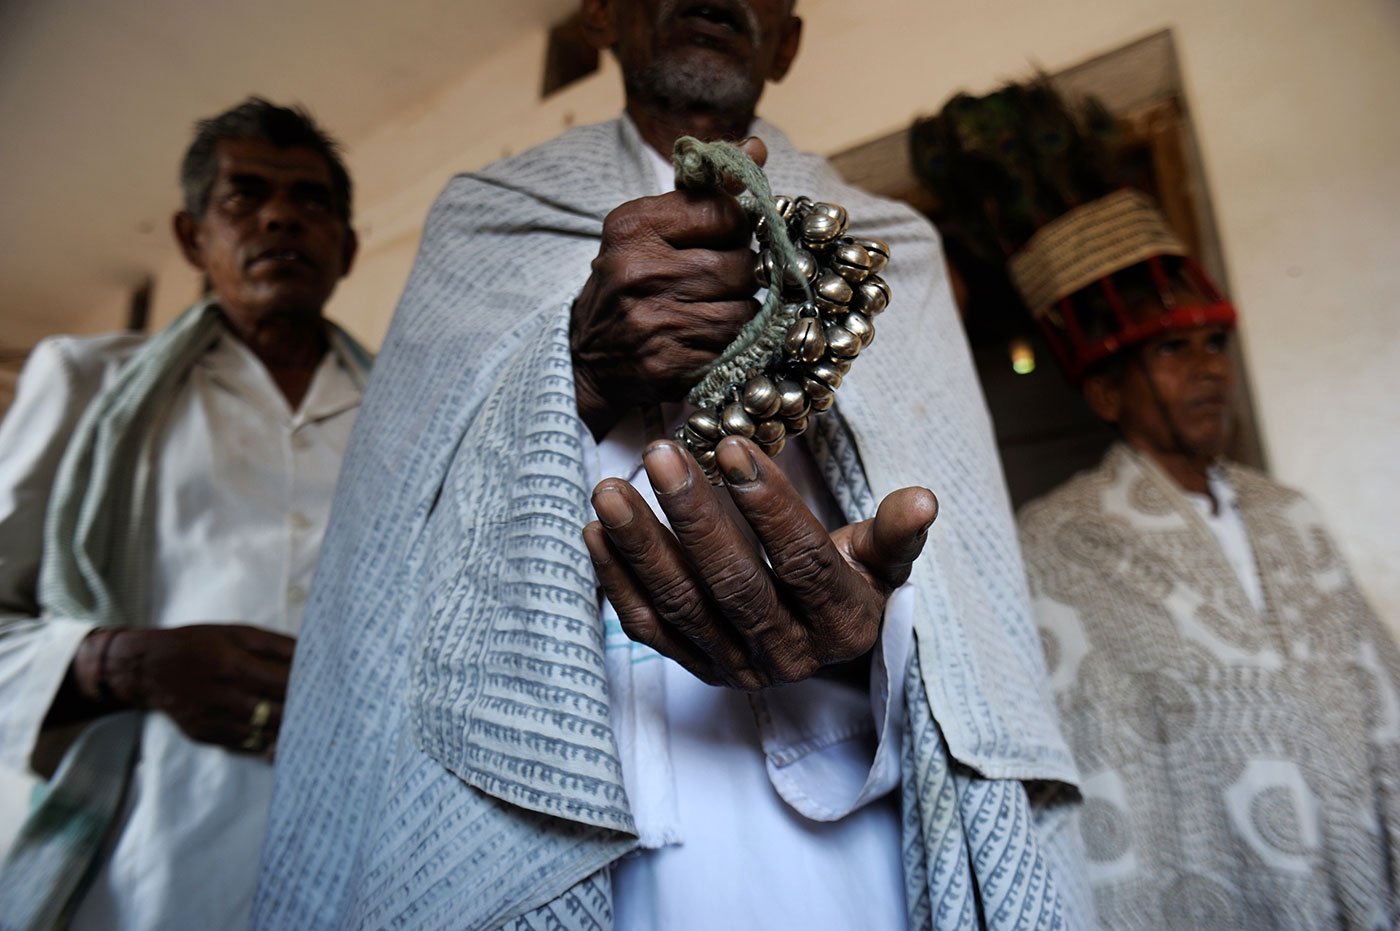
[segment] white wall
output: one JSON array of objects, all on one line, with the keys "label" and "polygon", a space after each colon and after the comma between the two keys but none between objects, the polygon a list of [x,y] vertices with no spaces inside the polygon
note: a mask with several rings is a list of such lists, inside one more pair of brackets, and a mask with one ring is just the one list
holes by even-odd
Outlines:
[{"label": "white wall", "polygon": [[[803,52],[787,82],[772,89],[761,110],[805,148],[831,153],[899,128],[961,89],[979,92],[1026,74],[1031,62],[1055,71],[1164,27],[1174,28],[1236,299],[1242,311],[1245,346],[1268,456],[1279,479],[1304,489],[1321,505],[1383,617],[1400,624],[1400,507],[1395,478],[1400,468],[1400,177],[1400,5],[1391,0],[980,0],[972,4],[921,0],[800,0],[806,28]],[[417,230],[431,201],[449,176],[544,140],[571,123],[610,118],[621,106],[614,65],[542,103],[537,98],[544,51],[542,34],[507,46],[458,83],[352,145],[350,162],[359,187],[360,263],[333,302],[332,313],[371,341],[381,338],[416,249]],[[166,319],[193,294],[195,280],[172,261],[157,291],[156,319]]]}]

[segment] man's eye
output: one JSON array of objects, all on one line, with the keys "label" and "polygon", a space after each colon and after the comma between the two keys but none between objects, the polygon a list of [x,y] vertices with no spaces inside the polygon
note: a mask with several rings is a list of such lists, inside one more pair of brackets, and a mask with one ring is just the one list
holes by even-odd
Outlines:
[{"label": "man's eye", "polygon": [[1223,332],[1212,336],[1208,341],[1207,346],[1208,350],[1215,353],[1225,352],[1229,344],[1229,334]]},{"label": "man's eye", "polygon": [[1180,351],[1184,345],[1184,341],[1180,340],[1168,340],[1159,344],[1156,351],[1158,355],[1173,355]]},{"label": "man's eye", "polygon": [[330,211],[333,206],[333,199],[330,191],[315,187],[307,187],[297,192],[300,203],[305,207],[312,210],[322,212]]},{"label": "man's eye", "polygon": [[250,206],[253,200],[251,193],[243,190],[234,190],[225,195],[223,202],[225,206],[231,209],[242,209]]}]

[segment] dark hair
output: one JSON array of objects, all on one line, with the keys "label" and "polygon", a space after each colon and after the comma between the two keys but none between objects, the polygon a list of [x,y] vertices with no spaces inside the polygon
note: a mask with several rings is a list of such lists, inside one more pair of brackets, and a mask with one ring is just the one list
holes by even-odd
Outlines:
[{"label": "dark hair", "polygon": [[258,139],[280,148],[307,148],[319,154],[328,165],[337,213],[348,225],[351,214],[352,183],[340,155],[341,145],[317,125],[309,113],[302,106],[282,107],[252,95],[240,104],[216,116],[198,121],[195,126],[195,137],[181,162],[180,177],[186,212],[201,218],[208,206],[209,193],[217,173],[217,143],[227,139]]},{"label": "dark hair", "polygon": [[1133,345],[1122,349],[1105,357],[1086,367],[1081,377],[1081,382],[1086,382],[1093,378],[1102,377],[1113,385],[1121,385],[1126,377],[1128,366],[1134,360],[1141,357],[1142,345]]}]

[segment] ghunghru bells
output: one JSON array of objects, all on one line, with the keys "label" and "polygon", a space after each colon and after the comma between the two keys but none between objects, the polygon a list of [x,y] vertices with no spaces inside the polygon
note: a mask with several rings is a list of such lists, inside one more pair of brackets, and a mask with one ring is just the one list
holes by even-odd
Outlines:
[{"label": "ghunghru bells", "polygon": [[[731,384],[724,400],[712,410],[696,410],[675,435],[687,446],[714,485],[720,482],[714,447],[726,434],[752,438],[769,456],[777,456],[789,438],[806,431],[811,416],[832,408],[836,392],[855,358],[874,340],[873,318],[888,307],[891,289],[880,276],[889,261],[890,249],[882,240],[847,237],[847,211],[838,205],[778,195],[774,200],[792,241],[798,248],[797,261],[779,281],[769,231],[763,218],[755,226],[760,248],[755,272],[761,286],[778,291],[786,304],[797,305],[797,317],[787,330],[780,348],[760,370],[749,371],[742,382]],[[801,282],[810,286],[810,301]]]}]

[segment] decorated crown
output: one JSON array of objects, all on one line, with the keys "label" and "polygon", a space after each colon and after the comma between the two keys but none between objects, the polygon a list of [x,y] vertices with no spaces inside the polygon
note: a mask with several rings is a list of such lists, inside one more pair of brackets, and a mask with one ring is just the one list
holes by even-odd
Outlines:
[{"label": "decorated crown", "polygon": [[[934,117],[917,121],[911,132],[911,153],[916,171],[936,198],[933,219],[948,240],[978,261],[1003,267],[1024,307],[1039,325],[1069,378],[1077,383],[1099,362],[1170,329],[1234,323],[1237,314],[1144,193],[1118,184],[1111,149],[1117,127],[1103,106],[1090,98],[1072,111],[1044,78],[1024,84],[1013,84],[985,97],[956,96]],[[1009,307],[1002,312],[1020,314],[1023,308]]]}]

